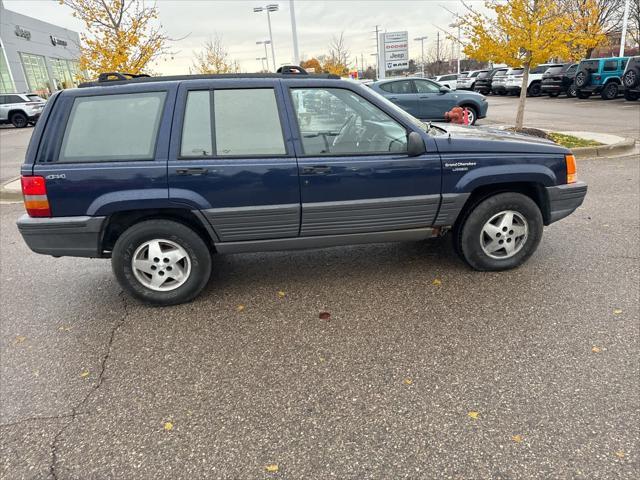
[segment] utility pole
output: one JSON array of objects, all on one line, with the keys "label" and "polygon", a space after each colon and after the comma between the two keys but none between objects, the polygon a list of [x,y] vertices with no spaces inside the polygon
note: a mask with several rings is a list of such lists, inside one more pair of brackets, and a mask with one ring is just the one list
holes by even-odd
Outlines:
[{"label": "utility pole", "polygon": [[437,39],[436,58],[436,63],[438,71],[438,75],[440,72],[440,33],[438,30],[437,35]]},{"label": "utility pole", "polygon": [[294,54],[294,65],[299,65],[299,61],[300,61],[299,57],[298,42],[297,35],[296,20],[295,15],[294,0],[290,0],[290,13],[292,29],[293,44]]},{"label": "utility pole", "polygon": [[621,38],[620,44],[619,57],[623,57],[624,55],[626,36],[627,29],[628,19],[630,4],[630,0],[626,0],[625,4],[625,8],[624,10],[622,27]]},{"label": "utility pole", "polygon": [[414,41],[420,41],[421,43],[421,68],[422,76],[424,79],[425,75],[425,68],[424,47],[424,41],[429,37],[425,36],[421,36],[421,37],[414,38]]},{"label": "utility pole", "polygon": [[361,54],[361,65],[362,75],[364,78],[365,70],[364,57],[362,51]]},{"label": "utility pole", "polygon": [[379,25],[375,25],[376,45],[376,70],[377,78],[380,79],[385,77],[379,72],[381,72],[380,67],[381,62],[380,61],[379,34]]}]

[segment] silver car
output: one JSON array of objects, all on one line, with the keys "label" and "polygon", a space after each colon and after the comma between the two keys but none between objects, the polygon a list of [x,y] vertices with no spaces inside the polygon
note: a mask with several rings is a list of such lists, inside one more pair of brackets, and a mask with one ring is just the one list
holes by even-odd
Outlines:
[{"label": "silver car", "polygon": [[23,128],[31,124],[35,124],[40,116],[47,101],[35,94],[25,94],[12,93],[8,94],[0,94],[0,124],[12,123],[17,128]]}]

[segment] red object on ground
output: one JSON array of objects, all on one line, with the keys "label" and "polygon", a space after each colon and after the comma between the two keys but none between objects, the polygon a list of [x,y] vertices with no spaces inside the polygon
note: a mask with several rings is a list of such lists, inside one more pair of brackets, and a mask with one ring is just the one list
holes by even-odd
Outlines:
[{"label": "red object on ground", "polygon": [[[465,124],[465,117],[466,109],[456,106],[449,111],[445,113],[445,120],[452,123],[459,124]],[[468,115],[466,115],[466,119],[468,123]]]}]

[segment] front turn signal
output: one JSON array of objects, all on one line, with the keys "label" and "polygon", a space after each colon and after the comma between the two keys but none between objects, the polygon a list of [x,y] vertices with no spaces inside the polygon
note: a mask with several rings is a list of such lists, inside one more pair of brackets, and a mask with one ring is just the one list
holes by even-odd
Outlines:
[{"label": "front turn signal", "polygon": [[575,183],[577,180],[577,172],[575,156],[572,154],[565,154],[566,166],[567,177],[566,184]]}]

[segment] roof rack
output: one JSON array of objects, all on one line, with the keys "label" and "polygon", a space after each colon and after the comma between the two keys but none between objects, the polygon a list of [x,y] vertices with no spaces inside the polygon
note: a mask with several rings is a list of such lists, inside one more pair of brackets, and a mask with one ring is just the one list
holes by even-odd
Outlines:
[{"label": "roof rack", "polygon": [[80,88],[88,87],[103,86],[136,83],[176,81],[185,80],[214,79],[243,79],[277,78],[316,79],[340,79],[339,75],[331,74],[310,74],[300,67],[294,66],[284,66],[279,69],[277,73],[226,74],[205,74],[164,76],[152,77],[146,74],[134,74],[119,72],[107,72],[99,74],[97,81],[90,81],[79,84]]}]

